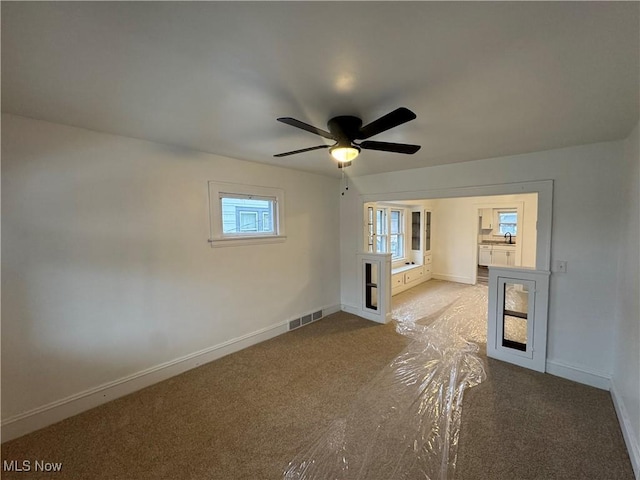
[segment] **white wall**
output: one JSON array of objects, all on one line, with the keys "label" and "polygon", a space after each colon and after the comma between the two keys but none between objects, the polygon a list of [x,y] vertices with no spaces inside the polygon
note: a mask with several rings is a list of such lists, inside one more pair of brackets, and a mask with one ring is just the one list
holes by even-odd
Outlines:
[{"label": "white wall", "polygon": [[[8,115],[2,115],[2,421],[147,369],[273,326],[324,307],[339,306],[339,183],[337,179],[173,148],[163,145]],[[286,197],[287,240],[283,243],[219,248],[209,247],[208,192],[206,183],[211,180],[284,188]]]},{"label": "white wall", "polygon": [[612,382],[612,390],[618,411],[618,415],[623,423],[623,430],[635,469],[636,477],[640,478],[640,320],[640,209],[639,205],[640,175],[640,155],[638,125],[625,142],[624,161],[624,180],[620,186],[623,193],[624,208],[621,227],[617,233],[621,240],[618,262],[617,294],[615,308],[615,324],[616,330]]},{"label": "white wall", "polygon": [[386,195],[391,193],[432,191],[437,193],[445,189],[548,180],[553,180],[553,231],[551,245],[551,259],[568,260],[567,274],[553,274],[551,279],[548,334],[548,360],[557,367],[556,371],[567,376],[584,377],[606,385],[612,371],[613,341],[612,324],[616,293],[619,236],[617,232],[621,224],[621,211],[625,208],[619,188],[621,182],[622,142],[604,143],[470,162],[354,178],[348,195],[341,202],[341,260],[342,304],[356,306],[358,299],[355,265],[355,256],[362,200],[360,195],[368,195],[367,200],[372,201],[374,194]]},{"label": "white wall", "polygon": [[515,206],[519,203],[523,203],[523,215],[520,222],[520,231],[515,241],[521,245],[522,255],[520,266],[535,267],[536,243],[537,195],[532,194],[438,199],[433,201],[433,273],[436,278],[464,283],[472,283],[477,266],[478,230],[478,208],[497,208],[501,206]]}]

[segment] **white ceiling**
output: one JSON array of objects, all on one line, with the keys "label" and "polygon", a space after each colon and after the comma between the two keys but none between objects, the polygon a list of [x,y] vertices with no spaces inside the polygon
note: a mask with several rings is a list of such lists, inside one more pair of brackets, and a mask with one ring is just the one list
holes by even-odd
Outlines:
[{"label": "white ceiling", "polygon": [[639,2],[131,2],[2,2],[2,111],[10,113],[264,163],[270,163],[336,176],[340,172],[326,150],[277,159],[272,154],[322,144],[327,140],[275,121],[278,116],[290,116],[325,129],[327,120],[334,115],[357,115],[366,123],[402,105],[416,112],[418,119],[377,136],[373,140],[422,144],[422,149],[414,156],[365,151],[348,170],[352,176],[472,160],[624,138],[639,120]]}]

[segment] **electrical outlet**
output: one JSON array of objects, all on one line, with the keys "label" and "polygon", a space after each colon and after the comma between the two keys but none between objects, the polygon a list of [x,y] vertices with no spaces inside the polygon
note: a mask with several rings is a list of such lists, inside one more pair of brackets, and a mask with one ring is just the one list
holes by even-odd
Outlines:
[{"label": "electrical outlet", "polygon": [[562,273],[566,273],[567,271],[567,261],[561,261],[557,260],[556,262],[555,260],[555,272]]}]

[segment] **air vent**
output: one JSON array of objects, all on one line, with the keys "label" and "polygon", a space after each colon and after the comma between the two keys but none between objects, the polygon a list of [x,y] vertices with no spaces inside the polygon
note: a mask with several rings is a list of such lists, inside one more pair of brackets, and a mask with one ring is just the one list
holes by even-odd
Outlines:
[{"label": "air vent", "polygon": [[293,320],[289,321],[289,330],[292,330],[308,324],[314,321],[321,319],[323,316],[322,310],[318,310],[318,311],[305,315],[300,318]]},{"label": "air vent", "polygon": [[301,326],[301,319],[296,319],[289,322],[289,330],[292,330]]}]

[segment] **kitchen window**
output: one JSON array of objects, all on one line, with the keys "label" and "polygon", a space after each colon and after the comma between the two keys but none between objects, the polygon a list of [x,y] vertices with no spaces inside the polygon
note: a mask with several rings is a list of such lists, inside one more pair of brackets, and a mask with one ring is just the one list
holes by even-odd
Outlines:
[{"label": "kitchen window", "polygon": [[498,234],[503,236],[508,233],[513,236],[517,235],[517,211],[498,211]]},{"label": "kitchen window", "polygon": [[282,241],[286,238],[284,234],[284,190],[273,188],[215,182],[209,182],[210,226],[210,237],[209,241],[213,247]]}]

